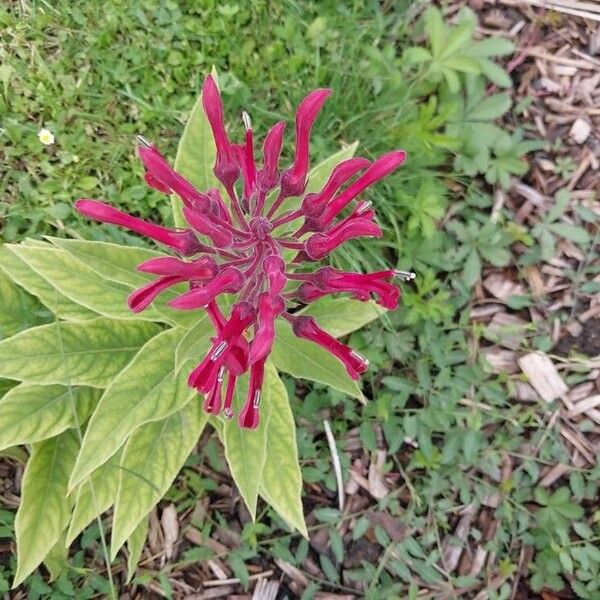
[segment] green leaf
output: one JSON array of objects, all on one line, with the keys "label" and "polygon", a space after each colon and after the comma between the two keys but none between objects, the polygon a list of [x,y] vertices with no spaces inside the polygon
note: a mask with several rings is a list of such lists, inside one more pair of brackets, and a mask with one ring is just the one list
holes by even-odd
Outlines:
[{"label": "green leaf", "polygon": [[[440,57],[443,59],[447,59],[465,47],[471,45],[472,39],[473,28],[470,22],[465,21],[451,28]],[[447,60],[443,60],[445,64],[448,64]]]},{"label": "green leaf", "polygon": [[56,290],[42,277],[13,252],[8,245],[3,245],[0,249],[0,267],[13,281],[28,292],[36,297],[59,318],[71,320],[80,320],[96,318],[98,314],[72,301]]},{"label": "green leaf", "polygon": [[479,62],[467,56],[462,55],[458,55],[447,59],[443,62],[445,70],[450,69],[460,72],[473,74],[477,75],[482,72]]},{"label": "green leaf", "polygon": [[443,74],[445,78],[448,89],[451,94],[455,94],[459,92],[460,88],[460,80],[457,75],[455,71],[451,69],[444,69]]},{"label": "green leaf", "polygon": [[579,227],[565,223],[560,223],[556,222],[548,225],[548,228],[554,233],[566,239],[579,244],[586,244],[590,242],[590,237],[586,229],[582,227]]},{"label": "green leaf", "polygon": [[90,191],[94,189],[99,185],[99,181],[96,177],[90,176],[85,176],[81,178],[76,182],[78,188],[84,191]]},{"label": "green leaf", "polygon": [[59,539],[67,526],[70,512],[70,503],[67,497],[67,484],[70,472],[75,460],[78,446],[77,437],[72,429],[51,439],[35,444],[23,475],[21,500],[15,521],[15,530],[17,545],[17,569],[13,585],[13,590],[39,565]]},{"label": "green leaf", "polygon": [[510,75],[500,66],[488,59],[483,58],[479,60],[482,71],[491,82],[501,87],[508,88],[512,86],[512,81]]},{"label": "green leaf", "polygon": [[446,37],[446,29],[443,22],[441,12],[436,7],[431,7],[426,10],[423,16],[424,29],[428,37],[432,50],[432,54],[436,57],[440,57]]},{"label": "green leaf", "polygon": [[[262,391],[259,426],[254,430],[242,429],[239,425],[237,419],[226,420],[223,429],[223,442],[227,461],[233,478],[249,510],[251,517],[255,520],[258,492],[262,477],[263,468],[266,460],[267,442],[267,430],[272,407],[272,396],[271,381],[266,375],[263,385]],[[240,413],[246,400],[248,389],[248,377],[244,377],[237,380],[234,403],[237,408],[236,414]]]},{"label": "green leaf", "polygon": [[207,416],[204,412],[200,401],[193,401],[164,419],[143,425],[131,437],[126,445],[121,463],[118,494],[115,504],[111,544],[111,557],[114,558],[119,549],[134,532],[140,522],[167,491],[192,450],[196,444],[207,421]]},{"label": "green leaf", "polygon": [[127,579],[126,583],[129,583],[135,574],[136,568],[142,554],[148,532],[149,522],[148,514],[146,517],[142,519],[127,541],[128,554],[127,563]]},{"label": "green leaf", "polygon": [[[55,238],[49,238],[53,244],[65,250],[100,275],[101,279],[105,279],[127,287],[127,295],[132,291],[147,284],[153,278],[149,275],[137,271],[137,266],[144,261],[165,255],[163,253],[148,249],[105,242]],[[197,313],[176,310],[168,306],[168,302],[186,290],[185,285],[181,284],[168,289],[161,293],[152,303],[152,308],[171,324],[191,325],[197,318]]]},{"label": "green leaf", "polygon": [[196,324],[188,330],[179,343],[176,349],[175,356],[175,370],[177,374],[188,361],[195,361],[196,364],[200,362],[210,347],[210,338],[214,333],[214,329],[206,311],[201,314],[196,316],[197,320]]},{"label": "green leaf", "polygon": [[559,553],[559,559],[564,570],[568,573],[572,573],[574,569],[574,566],[572,558],[566,550],[561,550]]},{"label": "green leaf", "polygon": [[92,388],[82,387],[69,388],[59,385],[41,385],[24,383],[10,390],[0,401],[0,449],[21,444],[29,444],[53,437],[68,429],[77,425],[72,408],[76,407],[79,422],[84,422],[100,396],[100,391]]},{"label": "green leaf", "polygon": [[[211,188],[221,187],[213,172],[216,155],[216,148],[209,122],[203,110],[201,93],[193,107],[178,146],[178,149],[174,165],[175,170],[190,181],[197,189],[203,192]],[[179,227],[185,226],[185,221],[183,217],[181,200],[173,194],[171,200],[175,225]]]},{"label": "green leaf", "polygon": [[28,454],[22,447],[18,446],[14,446],[0,450],[0,457],[7,457],[20,462],[24,464],[27,460]]},{"label": "green leaf", "polygon": [[336,583],[340,581],[339,574],[335,566],[329,558],[324,554],[320,554],[320,564],[323,571],[327,579],[332,582]]},{"label": "green leaf", "polygon": [[83,306],[88,309],[105,316],[114,318],[134,320],[166,320],[151,307],[139,314],[134,314],[127,305],[127,298],[132,288],[100,277],[98,273],[68,252],[64,250],[50,246],[45,247],[16,245],[9,248],[57,290],[72,301]]},{"label": "green leaf", "polygon": [[571,195],[569,191],[563,188],[555,194],[554,202],[547,213],[545,219],[547,223],[549,223],[560,219],[563,214],[566,210],[569,204]]},{"label": "green leaf", "polygon": [[33,383],[73,385],[88,385],[94,387],[105,387],[133,357],[142,345],[161,329],[154,323],[123,321],[101,318],[83,322],[58,322],[29,329],[0,342],[0,376]]},{"label": "green leaf", "polygon": [[463,278],[467,286],[471,286],[479,279],[481,272],[481,262],[478,254],[476,250],[472,249],[469,253],[465,262],[463,273]]},{"label": "green leaf", "polygon": [[50,574],[50,581],[55,581],[60,575],[68,569],[68,549],[65,544],[65,536],[63,532],[57,541],[43,560],[44,565]]},{"label": "green leaf", "polygon": [[416,46],[405,49],[402,55],[402,61],[409,65],[413,65],[431,61],[432,57],[431,53],[427,49],[420,47]]},{"label": "green leaf", "polygon": [[[309,171],[307,184],[305,193],[315,192],[320,191],[327,181],[333,170],[336,165],[343,161],[353,157],[358,146],[358,141],[355,141],[322,161],[316,165]],[[302,198],[300,197],[291,197],[286,199],[285,206],[286,210],[293,210],[299,208]]]},{"label": "green leaf", "polygon": [[510,97],[507,93],[497,93],[486,98],[482,101],[469,113],[468,118],[471,121],[484,121],[493,120],[500,117],[508,111],[512,105],[512,101]]},{"label": "green leaf", "polygon": [[154,337],[142,348],[125,369],[123,369],[107,388],[89,422],[70,482],[71,489],[78,485],[93,471],[107,460],[123,445],[130,434],[143,424],[162,419],[179,410],[191,399],[195,392],[187,386],[187,372],[175,376],[174,370],[175,349],[183,333],[181,329],[170,329]]},{"label": "green leaf", "polygon": [[480,41],[473,43],[469,48],[468,52],[471,56],[478,57],[504,56],[513,53],[515,49],[514,43],[505,38],[495,36],[493,37],[488,37]]},{"label": "green leaf", "polygon": [[302,478],[299,464],[296,437],[296,428],[286,389],[276,371],[268,362],[265,374],[265,384],[269,389],[269,402],[271,406],[271,415],[269,420],[267,436],[266,460],[262,473],[262,479],[260,487],[260,494],[292,528],[296,529],[307,539],[308,535],[304,518],[301,498],[302,486]]},{"label": "green leaf", "polygon": [[0,270],[0,305],[2,308],[0,312],[0,339],[8,337],[16,333],[39,323],[40,319],[34,313],[42,308],[35,299],[27,294],[14,283],[7,274]]},{"label": "green leaf", "polygon": [[74,257],[82,262],[106,279],[126,286],[133,289],[141,286],[148,282],[147,276],[135,270],[139,264],[149,259],[164,256],[164,253],[149,249],[132,246],[127,246],[106,242],[73,239],[53,238],[49,238],[53,245],[66,251]]},{"label": "green leaf", "polygon": [[313,167],[309,172],[308,177],[308,181],[305,193],[316,192],[320,191],[327,181],[333,170],[339,163],[353,157],[358,146],[358,141],[355,141],[322,161]]},{"label": "green leaf", "polygon": [[119,451],[92,473],[90,477],[80,485],[77,491],[75,503],[66,538],[66,544],[70,545],[81,532],[97,517],[109,509],[117,497],[119,476],[119,467],[123,451]]},{"label": "green leaf", "polygon": [[314,317],[321,327],[336,337],[346,335],[361,328],[368,323],[378,318],[387,312],[385,309],[373,302],[364,302],[340,297],[336,298],[326,297],[310,305],[302,311],[302,315],[309,315]]},{"label": "green leaf", "polygon": [[290,325],[285,322],[277,322],[276,327],[276,336],[271,355],[271,359],[276,368],[298,378],[302,378],[328,385],[355,398],[362,399],[363,395],[355,381],[351,379],[343,365],[331,354],[319,346],[307,340],[298,338],[294,335]]}]

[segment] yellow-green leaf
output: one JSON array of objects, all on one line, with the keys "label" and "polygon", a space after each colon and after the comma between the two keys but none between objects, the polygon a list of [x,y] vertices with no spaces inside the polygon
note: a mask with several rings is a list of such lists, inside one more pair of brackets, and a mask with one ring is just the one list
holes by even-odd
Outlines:
[{"label": "yellow-green leaf", "polygon": [[8,248],[13,252],[53,287],[73,302],[81,305],[90,310],[105,316],[119,319],[152,320],[165,320],[163,316],[151,307],[138,314],[133,313],[127,305],[127,298],[132,289],[128,286],[100,277],[97,272],[65,250],[49,245],[44,247],[36,245],[12,245]]},{"label": "yellow-green leaf", "polygon": [[43,308],[38,301],[18,287],[4,271],[0,270],[0,306],[2,307],[0,311],[0,339],[9,337],[22,330],[40,323],[40,318],[35,314]]},{"label": "yellow-green leaf", "polygon": [[[192,109],[188,120],[180,140],[174,166],[175,170],[186,178],[199,190],[203,192],[211,188],[221,187],[213,172],[216,155],[216,148],[209,122],[203,110],[201,93]],[[182,204],[179,198],[173,195],[171,200],[175,224],[180,227],[185,226],[185,222],[182,212]]]},{"label": "yellow-green leaf", "polygon": [[142,345],[160,330],[158,325],[141,321],[128,322],[102,318],[81,322],[57,322],[29,329],[0,342],[0,376],[31,383],[87,385],[94,387],[105,387],[133,357]]},{"label": "yellow-green leaf", "polygon": [[24,383],[10,390],[0,401],[0,449],[21,444],[29,444],[53,437],[64,431],[77,425],[73,409],[73,404],[77,412],[77,418],[80,423],[85,420],[100,397],[100,391],[89,387],[76,387],[70,388],[59,385],[41,385]]},{"label": "yellow-green leaf", "polygon": [[4,456],[5,457],[18,461],[22,463],[26,463],[28,456],[27,452],[20,446],[14,446],[0,450],[0,457]]},{"label": "yellow-green leaf", "polygon": [[175,376],[174,367],[175,349],[183,333],[181,329],[169,329],[150,340],[112,382],[107,388],[89,422],[70,482],[70,487],[74,488],[85,479],[93,471],[107,460],[122,446],[133,431],[145,423],[160,420],[181,409],[196,393],[187,386],[187,373]]},{"label": "yellow-green leaf", "polygon": [[[309,171],[307,184],[306,193],[319,191],[324,186],[335,166],[343,161],[353,157],[358,146],[358,141],[357,141],[343,148],[322,161],[316,165]],[[300,205],[301,201],[301,197],[287,198],[284,204],[286,211],[297,209]],[[269,198],[268,204],[273,200],[275,196]]]},{"label": "yellow-green leaf", "polygon": [[338,337],[348,334],[363,327],[363,326],[385,314],[386,310],[374,302],[364,302],[340,297],[336,298],[326,297],[308,306],[301,314],[313,316],[320,326],[332,335]]},{"label": "yellow-green leaf", "polygon": [[[266,372],[260,403],[260,419],[258,427],[253,430],[240,428],[236,417],[223,423],[223,441],[226,457],[232,476],[253,519],[255,519],[258,492],[266,459],[267,441],[267,432],[271,411],[271,388],[269,381],[268,372]],[[236,386],[234,404],[236,408],[236,416],[240,413],[246,400],[248,389],[248,377],[238,379]]]},{"label": "yellow-green leaf", "polygon": [[17,587],[44,559],[59,539],[67,526],[71,507],[71,503],[67,496],[67,485],[70,471],[74,463],[78,447],[77,437],[73,430],[68,430],[55,437],[33,445],[32,453],[24,472],[21,491],[21,499],[15,522],[15,532],[17,544],[17,569],[12,588]]},{"label": "yellow-green leaf", "polygon": [[126,583],[130,582],[134,575],[144,547],[148,531],[149,523],[148,515],[142,519],[127,541],[128,556],[127,561],[127,579]]},{"label": "yellow-green leaf", "polygon": [[131,437],[126,445],[121,463],[118,494],[115,505],[111,543],[111,557],[114,558],[119,549],[134,532],[140,522],[167,491],[195,445],[207,421],[207,416],[203,411],[201,403],[198,398],[164,419],[143,425]]},{"label": "yellow-green leaf", "polygon": [[295,528],[304,536],[308,538],[301,501],[302,479],[299,465],[296,441],[296,429],[286,389],[273,367],[268,365],[265,384],[269,391],[268,395],[271,411],[267,432],[266,462],[263,469],[260,490],[260,494],[291,527]]},{"label": "yellow-green leaf", "polygon": [[175,367],[177,374],[188,361],[195,364],[201,362],[210,347],[210,339],[214,334],[214,330],[211,322],[206,312],[197,313],[197,321],[193,327],[191,327],[183,337],[177,347],[175,359]]},{"label": "yellow-green leaf", "polygon": [[353,397],[362,399],[362,394],[356,382],[351,379],[341,362],[328,352],[319,346],[307,340],[298,338],[294,335],[290,325],[285,322],[278,322],[276,326],[276,336],[271,355],[271,360],[278,370],[286,372],[298,378],[306,379],[328,385]]},{"label": "yellow-green leaf", "polygon": [[67,570],[68,566],[68,549],[65,544],[65,533],[63,532],[58,540],[44,559],[43,563],[50,573],[50,581],[56,580],[60,574]]},{"label": "yellow-green leaf", "polygon": [[148,277],[135,269],[139,264],[147,260],[166,255],[154,250],[132,246],[127,246],[106,242],[73,239],[53,238],[49,238],[53,245],[66,251],[105,278],[117,283],[124,285],[131,289],[139,287],[148,282]]},{"label": "yellow-green leaf", "polygon": [[77,491],[75,505],[72,513],[68,531],[66,537],[66,544],[70,545],[75,539],[91,521],[109,509],[114,502],[118,491],[119,468],[122,452],[120,450],[91,474],[89,478],[80,485]]},{"label": "yellow-green leaf", "polygon": [[98,314],[74,302],[56,290],[42,277],[13,252],[7,244],[0,248],[0,268],[16,283],[25,290],[36,297],[59,318],[71,320],[82,320],[96,318]]},{"label": "yellow-green leaf", "polygon": [[[133,290],[143,286],[152,280],[153,276],[136,270],[138,265],[146,260],[166,255],[163,253],[144,248],[116,244],[107,242],[78,240],[57,238],[50,238],[53,244],[65,250],[97,273],[101,279],[105,279],[127,287],[127,295]],[[198,313],[176,310],[168,306],[168,302],[188,289],[183,283],[163,291],[153,302],[152,306],[155,311],[161,315],[162,319],[176,325],[188,326],[194,323]]]},{"label": "yellow-green leaf", "polygon": [[306,192],[315,192],[320,191],[327,181],[335,166],[341,162],[349,159],[353,157],[358,146],[358,140],[343,148],[325,159],[310,170],[307,185]]}]

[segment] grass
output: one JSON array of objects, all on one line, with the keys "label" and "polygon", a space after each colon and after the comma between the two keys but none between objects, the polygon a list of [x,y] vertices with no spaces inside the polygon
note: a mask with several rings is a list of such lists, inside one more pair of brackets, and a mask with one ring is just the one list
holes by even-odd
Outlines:
[{"label": "grass", "polygon": [[[383,38],[401,35],[405,24],[401,4],[386,17],[373,8],[358,12],[352,6],[338,7],[332,2],[314,5],[289,2],[274,6],[261,0],[245,8],[235,4],[155,2],[116,2],[108,13],[102,3],[90,3],[84,10],[69,3],[17,3],[0,9],[0,24],[4,28],[2,113],[3,173],[1,188],[4,239],[9,240],[56,230],[72,235],[74,225],[87,234],[85,222],[75,220],[70,205],[77,196],[100,196],[143,215],[158,214],[167,219],[169,205],[142,185],[133,140],[136,134],[146,135],[172,156],[188,111],[198,92],[203,75],[214,65],[223,74],[221,82],[229,114],[238,114],[243,107],[251,112],[257,131],[264,131],[275,120],[289,115],[308,88],[329,84],[338,92],[322,117],[314,150],[319,156],[332,152],[340,141],[359,137],[370,114],[381,114],[374,98],[371,77],[342,72],[348,65],[361,60]],[[44,125],[56,135],[57,144],[49,149],[39,143],[36,132]],[[379,145],[365,136],[366,151],[375,151]],[[380,97],[379,106],[391,99]]]},{"label": "grass", "polygon": [[[0,7],[0,23],[6,40],[0,51],[2,161],[0,168],[2,240],[11,241],[49,233],[139,243],[136,239],[109,228],[94,227],[74,214],[71,207],[76,197],[100,197],[140,215],[168,220],[169,203],[143,185],[132,140],[143,133],[171,157],[204,73],[216,65],[229,115],[249,110],[257,132],[290,115],[307,89],[326,85],[336,91],[317,123],[313,149],[316,160],[336,150],[341,142],[360,140],[360,152],[370,157],[400,146],[410,151],[408,166],[373,194],[386,234],[385,241],[360,245],[335,260],[360,267],[392,262],[419,272],[415,286],[404,286],[403,308],[350,340],[372,362],[366,385],[372,401],[363,407],[343,395],[317,386],[293,398],[304,477],[330,506],[308,501],[313,531],[325,529],[333,542],[319,564],[324,577],[312,577],[308,591],[345,591],[347,581],[362,582],[368,598],[415,597],[420,589],[462,598],[487,585],[485,572],[459,575],[444,563],[442,543],[467,505],[498,521],[492,537],[478,523],[471,524],[467,539],[497,556],[491,568],[500,583],[488,592],[491,599],[508,598],[524,545],[539,549],[531,573],[539,582],[563,583],[575,568],[592,574],[600,569],[600,558],[589,548],[600,533],[596,519],[585,519],[575,506],[597,494],[598,469],[576,471],[556,485],[559,496],[542,496],[537,484],[541,467],[570,460],[549,422],[555,406],[512,402],[508,377],[492,373],[476,346],[489,333],[469,320],[472,289],[486,267],[515,264],[511,246],[518,240],[537,248],[536,232],[518,230],[506,211],[491,223],[492,198],[463,166],[469,153],[446,134],[453,115],[452,101],[421,72],[415,76],[401,61],[402,50],[413,43],[419,2],[266,2],[238,3],[153,1],[100,3],[30,2],[25,0]],[[342,543],[338,530],[350,518],[335,511],[335,479],[320,422],[328,417],[341,447],[342,466],[347,473],[352,453],[343,446],[350,435],[358,435],[366,457],[386,449],[385,470],[397,474],[398,487],[367,509],[408,527],[402,538],[368,520],[366,508],[353,515],[353,529]],[[244,582],[249,574],[244,563],[279,557],[301,568],[309,548],[304,541],[283,534],[271,513],[262,523],[245,525],[240,548],[225,556],[234,575]],[[50,587],[36,574],[28,580],[29,597],[90,597],[107,588],[104,578],[84,569],[100,532],[94,525],[84,535],[69,572]],[[197,473],[192,459],[167,496],[183,511],[216,485]],[[549,349],[550,325],[540,321],[529,328],[521,349]],[[347,566],[358,542],[373,548],[375,558]],[[203,458],[217,470],[223,469],[215,442],[209,442]],[[168,597],[169,579],[146,573],[136,581],[161,587]],[[56,145],[43,147],[36,135],[43,126],[55,133]],[[204,524],[206,536],[226,520],[217,511]],[[0,511],[0,530],[11,535],[11,515]],[[191,549],[181,558],[182,562],[207,558]],[[510,156],[501,164],[518,170],[520,157]],[[593,253],[590,239],[581,238],[584,251]],[[565,515],[582,524],[573,530]]]}]

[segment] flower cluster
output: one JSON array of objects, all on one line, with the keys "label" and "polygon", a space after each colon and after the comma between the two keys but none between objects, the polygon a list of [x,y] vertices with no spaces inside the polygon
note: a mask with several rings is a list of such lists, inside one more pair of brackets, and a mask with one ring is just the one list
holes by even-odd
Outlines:
[{"label": "flower cluster", "polygon": [[[309,136],[317,115],[331,92],[320,88],[307,95],[298,107],[295,120],[295,152],[292,165],[280,173],[279,166],[285,122],[276,123],[264,138],[262,166],[255,163],[252,125],[248,113],[242,113],[246,139],[241,145],[230,141],[224,125],[222,100],[214,80],[208,75],[202,88],[202,103],[216,142],[214,173],[226,195],[226,200],[218,188],[200,191],[170,166],[154,145],[140,136],[138,151],[145,168],[146,184],[165,194],[177,194],[182,201],[187,229],[172,229],[146,222],[97,200],[78,199],[76,209],[87,217],[126,228],[160,243],[180,255],[154,258],[139,265],[138,270],[155,276],[151,282],[131,294],[127,303],[135,313],[144,310],[163,290],[185,281],[190,289],[169,302],[173,308],[184,310],[206,309],[216,331],[209,352],[189,375],[189,385],[205,396],[205,410],[232,418],[235,381],[249,370],[249,394],[238,419],[241,427],[254,429],[259,423],[259,408],[265,363],[274,342],[276,318],[281,317],[290,323],[295,335],[320,345],[342,362],[351,378],[356,379],[367,369],[368,360],[323,330],[312,317],[294,314],[296,307],[330,294],[346,293],[363,302],[374,297],[379,305],[394,310],[401,294],[393,278],[413,278],[410,274],[390,269],[368,274],[343,272],[326,266],[312,273],[297,272],[298,265],[323,259],[346,241],[362,236],[381,237],[383,233],[375,221],[370,202],[357,200],[363,190],[396,170],[406,159],[405,151],[393,151],[371,162],[363,158],[352,158],[337,164],[321,191],[305,194],[309,165]],[[217,301],[223,293],[238,296],[228,315],[224,315]],[[286,200],[301,196],[296,208],[286,210]],[[285,256],[291,257],[286,266]]]}]

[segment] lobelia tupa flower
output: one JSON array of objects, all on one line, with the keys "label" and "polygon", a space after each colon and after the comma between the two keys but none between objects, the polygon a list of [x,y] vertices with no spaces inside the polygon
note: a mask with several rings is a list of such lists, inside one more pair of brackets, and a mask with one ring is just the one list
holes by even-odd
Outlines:
[{"label": "lobelia tupa flower", "polygon": [[[295,119],[295,152],[292,166],[280,173],[279,166],[285,122],[276,123],[266,135],[262,149],[262,165],[257,166],[254,155],[253,131],[249,115],[242,112],[246,140],[241,144],[231,143],[225,128],[221,98],[213,77],[207,76],[202,89],[202,103],[216,143],[214,173],[228,196],[225,201],[218,188],[200,191],[172,168],[155,147],[140,135],[138,151],[145,168],[146,183],[163,194],[177,194],[182,200],[187,229],[171,229],[143,221],[97,200],[81,199],[74,204],[79,212],[98,221],[122,226],[166,246],[181,257],[166,256],[151,259],[139,265],[137,270],[156,276],[151,282],[131,294],[127,302],[134,312],[144,311],[163,290],[185,281],[190,289],[170,302],[171,307],[182,310],[206,309],[215,331],[210,350],[189,375],[189,385],[205,396],[204,410],[230,418],[234,416],[233,399],[237,379],[249,371],[249,393],[239,416],[240,427],[255,428],[259,422],[259,409],[265,364],[275,339],[275,320],[280,317],[290,322],[295,335],[318,344],[342,362],[351,378],[356,379],[368,368],[368,360],[323,330],[312,317],[294,314],[294,308],[330,294],[348,293],[357,300],[368,301],[373,296],[378,304],[390,310],[396,307],[401,293],[392,279],[411,279],[415,275],[390,269],[368,274],[342,272],[326,266],[313,273],[293,272],[297,266],[322,259],[351,238],[383,236],[370,202],[358,201],[360,194],[369,186],[390,174],[407,159],[403,150],[390,152],[372,162],[362,158],[352,158],[337,164],[321,191],[305,194],[309,164],[309,137],[317,115],[331,92],[325,88],[312,91],[299,105]],[[228,315],[224,314],[217,301],[222,294],[238,295]],[[284,210],[287,199],[300,196],[299,208]],[[293,255],[287,266],[284,256]]]}]

